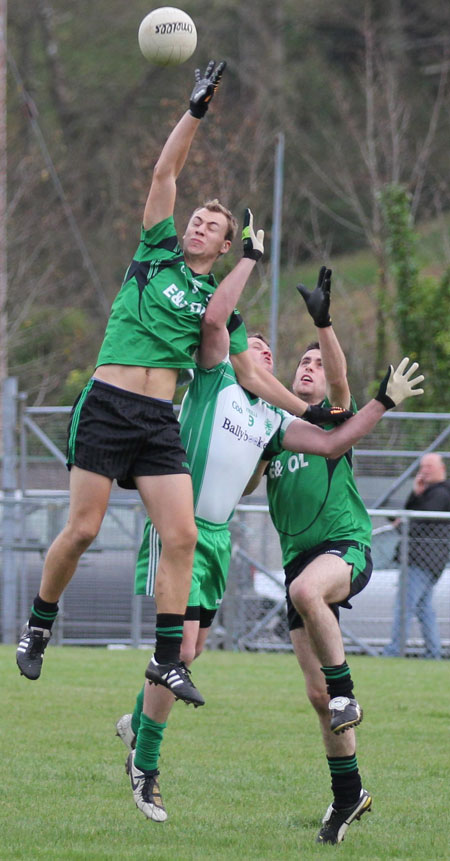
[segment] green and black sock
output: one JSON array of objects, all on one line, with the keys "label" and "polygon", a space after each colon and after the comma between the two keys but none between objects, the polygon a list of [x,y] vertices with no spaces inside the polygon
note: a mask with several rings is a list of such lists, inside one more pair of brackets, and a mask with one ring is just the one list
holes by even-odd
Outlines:
[{"label": "green and black sock", "polygon": [[327,757],[328,764],[331,776],[331,786],[334,798],[333,805],[337,810],[355,805],[359,798],[362,786],[360,774],[358,769],[356,755],[337,757]]},{"label": "green and black sock", "polygon": [[58,603],[52,603],[44,601],[38,594],[35,598],[32,605],[30,618],[29,619],[29,626],[43,628],[51,631],[51,629],[58,612]]},{"label": "green and black sock", "polygon": [[180,652],[181,642],[183,635],[183,629],[184,615],[162,613],[156,615],[156,645],[154,657],[159,664],[177,663],[180,659]]},{"label": "green and black sock", "polygon": [[353,697],[353,683],[350,672],[350,668],[345,660],[342,664],[333,666],[322,666],[321,670],[325,676],[328,693],[331,699],[338,696]]}]

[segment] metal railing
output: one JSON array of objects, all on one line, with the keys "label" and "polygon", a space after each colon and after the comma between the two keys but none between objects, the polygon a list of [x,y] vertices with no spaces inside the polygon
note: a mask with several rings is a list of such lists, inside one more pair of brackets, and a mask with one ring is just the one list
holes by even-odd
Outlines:
[{"label": "metal railing", "polygon": [[[399,655],[429,656],[429,642],[433,632],[426,631],[426,619],[419,605],[419,618],[409,612],[411,572],[410,557],[410,531],[412,521],[431,522],[426,540],[443,547],[442,527],[450,534],[450,513],[408,511],[401,509],[368,509],[373,525],[372,553],[374,565],[372,577],[365,590],[351,599],[352,610],[340,609],[340,622],[347,651],[377,655],[388,649],[391,642],[397,604],[399,609],[396,638],[396,650]],[[284,650],[291,648],[285,610],[285,588],[278,538],[269,516],[267,506],[240,505],[233,524],[233,556],[226,596],[217,625],[215,636],[220,632],[226,649],[246,649]],[[423,594],[429,597],[436,614],[443,658],[450,656],[450,564],[447,539],[445,543],[446,562],[443,574],[431,589],[425,578]],[[398,518],[400,522],[397,528],[391,523]],[[439,530],[434,521],[439,518]]]},{"label": "metal railing", "polygon": [[[59,644],[99,645],[114,644],[136,646],[154,641],[155,608],[153,599],[134,596],[134,568],[143,530],[145,512],[138,498],[120,500],[112,498],[98,537],[81,559],[77,572],[62,597],[53,640]],[[232,649],[287,650],[290,644],[286,621],[283,576],[278,538],[271,523],[266,505],[239,505],[232,525],[233,553],[226,596],[214,623],[210,640],[211,646]],[[423,655],[425,650],[423,631],[415,619],[407,636],[406,632],[409,534],[412,519],[430,520],[430,538],[433,538],[434,520],[438,517],[450,527],[450,514],[403,511],[399,509],[370,509],[374,527],[373,550],[374,572],[366,589],[352,599],[353,610],[341,610],[341,626],[348,651],[378,654],[390,643],[397,594],[401,595],[402,607],[399,654]],[[68,508],[67,492],[26,494],[0,500],[0,524],[14,524],[14,532],[6,543],[6,550],[14,566],[15,575],[12,595],[10,577],[5,578],[5,564],[0,575],[1,635],[3,642],[14,642],[29,613],[31,603],[38,590],[44,556],[47,548],[64,524]],[[448,566],[433,590],[432,599],[436,611],[444,657],[450,654],[450,570]],[[389,519],[401,517],[400,532],[394,529]],[[2,563],[5,555],[5,537],[3,533]],[[397,561],[393,560],[397,546],[400,553]]]},{"label": "metal railing", "polygon": [[[7,378],[3,391],[3,445],[2,490],[0,498],[2,567],[0,579],[1,633],[2,642],[14,642],[39,585],[44,552],[65,522],[68,502],[68,481],[64,455],[67,419],[71,407],[29,407],[25,395],[18,392],[16,378]],[[409,413],[387,412],[378,426],[355,447],[355,474],[361,495],[369,507],[374,526],[375,571],[366,590],[354,599],[354,610],[341,612],[341,622],[348,648],[377,654],[389,641],[396,592],[403,596],[403,616],[406,621],[408,533],[413,512],[403,512],[400,507],[411,485],[411,476],[424,452],[439,450],[444,458],[450,459],[450,451],[445,450],[450,433],[450,413]],[[57,643],[119,643],[134,645],[152,640],[155,614],[153,601],[133,596],[134,568],[145,514],[137,495],[121,491],[119,495],[113,494],[101,532],[80,562],[79,570],[63,596],[55,636]],[[211,643],[228,648],[290,648],[286,626],[279,545],[266,506],[239,505],[233,525],[233,555],[227,594],[213,626]],[[448,654],[450,602],[447,569],[432,593],[437,604],[444,651]],[[402,516],[401,575],[387,552],[396,539],[387,517]],[[421,653],[423,640],[415,622],[407,639],[405,622],[400,621],[401,653]],[[380,508],[389,502],[392,508]]]}]

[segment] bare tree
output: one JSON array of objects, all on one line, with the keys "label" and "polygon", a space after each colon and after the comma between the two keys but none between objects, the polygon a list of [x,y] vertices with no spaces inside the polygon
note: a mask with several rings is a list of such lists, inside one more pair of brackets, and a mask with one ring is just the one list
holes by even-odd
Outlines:
[{"label": "bare tree", "polygon": [[[363,47],[363,63],[355,65],[348,79],[329,77],[330,109],[337,119],[336,134],[329,122],[323,129],[324,152],[328,151],[328,157],[319,161],[306,136],[299,147],[299,160],[309,168],[306,176],[297,171],[303,196],[309,203],[314,227],[314,212],[325,213],[328,221],[364,237],[375,258],[378,271],[375,302],[376,326],[375,351],[375,368],[379,371],[386,363],[386,342],[392,338],[390,308],[392,300],[383,240],[383,221],[380,203],[380,193],[385,184],[401,182],[408,186],[413,196],[413,214],[417,215],[420,209],[426,178],[429,173],[448,92],[448,63],[443,62],[439,70],[439,79],[429,106],[427,119],[417,146],[416,115],[417,107],[403,85],[405,65],[398,62],[399,50],[403,57],[407,47],[398,16],[398,4],[394,4],[395,24],[391,40],[372,18],[372,3],[366,3],[360,31]],[[312,236],[317,253],[324,249],[326,241],[317,226]],[[447,47],[444,39],[441,47],[443,59],[447,56]],[[295,120],[293,116],[290,129],[294,134]]]}]

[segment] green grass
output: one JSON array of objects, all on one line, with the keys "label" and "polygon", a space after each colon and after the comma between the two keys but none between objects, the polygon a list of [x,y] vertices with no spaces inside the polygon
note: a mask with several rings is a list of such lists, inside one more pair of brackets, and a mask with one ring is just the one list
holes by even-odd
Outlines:
[{"label": "green grass", "polygon": [[125,748],[114,735],[114,722],[124,712],[131,711],[147,660],[145,652],[49,647],[42,679],[34,684],[18,676],[12,646],[0,647],[2,685],[0,843],[0,860],[91,861],[233,859],[271,861],[330,857],[337,851],[345,859],[448,859],[448,814],[444,811],[447,796],[450,698],[449,663],[350,657],[357,692],[367,714],[358,732],[358,758],[364,784],[374,795],[373,812],[351,826],[342,847],[322,847],[314,844],[321,816],[330,802],[329,775],[314,713],[306,700],[300,673],[292,656],[207,652],[196,665],[194,677],[208,704],[195,711],[177,702],[166,733],[160,765],[162,794],[170,817],[164,825],[150,822],[135,808],[124,768]]}]

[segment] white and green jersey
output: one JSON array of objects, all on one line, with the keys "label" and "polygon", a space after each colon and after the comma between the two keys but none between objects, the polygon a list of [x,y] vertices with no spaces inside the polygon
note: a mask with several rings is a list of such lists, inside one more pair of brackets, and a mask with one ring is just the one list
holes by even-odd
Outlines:
[{"label": "white and green jersey", "polygon": [[296,418],[252,395],[239,385],[231,363],[227,360],[208,370],[197,367],[192,381],[183,401],[180,415],[181,439],[186,450],[193,483],[195,516],[210,523],[223,524],[230,520],[234,510],[269,441],[276,435],[280,444],[288,425]]}]

